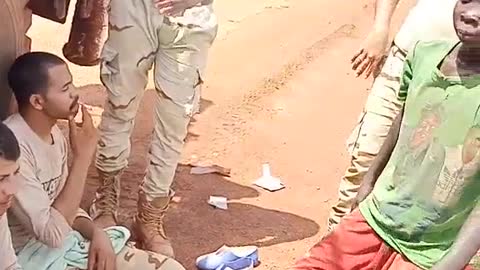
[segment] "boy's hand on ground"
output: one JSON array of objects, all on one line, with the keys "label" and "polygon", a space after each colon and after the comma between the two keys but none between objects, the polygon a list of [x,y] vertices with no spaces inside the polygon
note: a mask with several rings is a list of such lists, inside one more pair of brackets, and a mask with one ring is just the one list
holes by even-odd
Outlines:
[{"label": "boy's hand on ground", "polygon": [[[373,185],[365,183],[366,184],[362,184],[352,205],[351,211],[352,209],[352,211],[356,209],[361,202],[370,194],[373,189]],[[365,178],[364,181],[366,180]]]},{"label": "boy's hand on ground", "polygon": [[116,270],[116,255],[113,248],[112,244],[106,233],[102,229],[97,229],[94,233],[91,241],[89,253],[88,258],[88,270]]},{"label": "boy's hand on ground", "polygon": [[374,77],[380,70],[383,63],[388,45],[388,31],[382,30],[373,30],[362,43],[360,47],[354,55],[351,60],[352,65],[352,69],[356,72],[357,77],[365,73],[365,78],[367,78],[373,73]]},{"label": "boy's hand on ground", "polygon": [[183,15],[184,11],[189,8],[196,6],[198,4],[203,2],[203,0],[154,0],[154,3],[161,13],[168,16],[174,16]]},{"label": "boy's hand on ground", "polygon": [[78,158],[87,159],[91,159],[95,151],[98,138],[97,129],[94,127],[92,118],[85,106],[81,105],[82,115],[82,123],[80,124],[75,123],[75,121],[73,117],[69,119],[69,132],[70,142],[72,150],[74,157]]}]

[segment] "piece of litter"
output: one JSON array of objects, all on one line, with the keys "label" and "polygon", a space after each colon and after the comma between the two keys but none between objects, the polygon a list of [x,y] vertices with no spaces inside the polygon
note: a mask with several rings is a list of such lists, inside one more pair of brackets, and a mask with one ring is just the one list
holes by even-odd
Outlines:
[{"label": "piece of litter", "polygon": [[224,176],[230,177],[231,171],[231,169],[222,167],[222,166],[217,165],[203,166],[189,165],[192,166],[190,173],[195,175],[212,174],[212,173],[217,174]]},{"label": "piece of litter", "polygon": [[208,203],[209,204],[215,207],[220,209],[227,210],[228,208],[227,198],[218,196],[210,196]]},{"label": "piece of litter", "polygon": [[172,198],[172,202],[177,204],[181,202],[182,201],[182,197],[178,196],[173,196]]},{"label": "piece of litter", "polygon": [[280,180],[281,179],[272,176],[271,173],[269,164],[263,164],[262,167],[262,176],[253,183],[255,185],[263,188],[271,192],[280,190],[286,187],[284,185]]}]

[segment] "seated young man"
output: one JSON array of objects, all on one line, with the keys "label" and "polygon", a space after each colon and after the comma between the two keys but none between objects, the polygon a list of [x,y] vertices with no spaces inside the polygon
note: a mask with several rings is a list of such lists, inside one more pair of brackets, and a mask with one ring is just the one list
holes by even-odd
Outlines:
[{"label": "seated young man", "polygon": [[442,42],[418,43],[407,59],[402,79],[400,97],[405,100],[405,105],[395,122],[377,158],[367,174],[357,197],[360,206],[344,219],[334,231],[315,245],[305,257],[297,262],[293,269],[301,270],[312,269],[335,270],[370,269],[421,269],[450,270],[469,269],[468,263],[480,247],[480,24],[480,0],[458,0],[454,10],[454,26],[461,42]]},{"label": "seated young man", "polygon": [[[105,231],[97,227],[83,210],[79,209],[88,169],[96,147],[97,135],[88,111],[82,105],[83,123],[76,124],[73,118],[79,109],[78,96],[74,87],[71,74],[65,62],[57,56],[42,52],[26,53],[17,59],[10,69],[8,76],[9,83],[16,97],[20,112],[9,117],[4,123],[15,133],[21,149],[19,179],[19,188],[12,206],[8,213],[9,225],[12,233],[13,245],[20,258],[22,254],[22,249],[33,241],[38,241],[53,249],[62,247],[67,236],[73,230],[78,231],[82,236],[91,241],[88,256],[88,269],[104,270],[121,269],[184,269],[178,262],[165,256],[134,249],[126,246],[116,255],[111,242]],[[68,147],[67,142],[56,124],[59,119],[69,120],[69,133],[72,152],[72,163],[69,169],[67,163]]]},{"label": "seated young man", "polygon": [[20,156],[20,151],[18,143],[12,131],[4,124],[0,122],[0,269],[5,270],[17,270],[21,269],[17,263],[16,256],[13,249],[11,237],[7,219],[6,211],[10,206],[13,196],[16,190],[16,184],[13,180],[18,172],[19,167],[17,162]]}]

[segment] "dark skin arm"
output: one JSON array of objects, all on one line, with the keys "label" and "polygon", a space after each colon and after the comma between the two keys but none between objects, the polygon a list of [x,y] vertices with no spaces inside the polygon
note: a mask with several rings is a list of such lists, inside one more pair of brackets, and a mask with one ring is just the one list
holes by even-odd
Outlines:
[{"label": "dark skin arm", "polygon": [[462,269],[467,265],[476,253],[480,248],[480,206],[477,206],[472,212],[467,220],[463,226],[456,240],[445,257],[432,268],[432,270],[439,270]]},{"label": "dark skin arm", "polygon": [[404,110],[403,107],[395,119],[384,143],[381,148],[377,157],[374,161],[368,172],[368,173],[373,175],[374,182],[368,183],[369,184],[374,185],[376,181],[384,169],[389,160],[395,146],[398,140],[401,124],[403,117]]},{"label": "dark skin arm", "polygon": [[378,178],[383,171],[390,158],[394,148],[397,142],[403,117],[404,110],[403,107],[395,119],[390,129],[386,139],[379,152],[368,171],[363,180],[360,188],[356,198],[352,206],[352,210],[358,207],[359,203],[361,203],[371,192]]}]

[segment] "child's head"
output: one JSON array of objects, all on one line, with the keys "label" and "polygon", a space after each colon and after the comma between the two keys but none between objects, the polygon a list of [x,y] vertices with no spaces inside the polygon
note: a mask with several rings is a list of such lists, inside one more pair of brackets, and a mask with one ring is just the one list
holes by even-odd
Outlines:
[{"label": "child's head", "polygon": [[454,10],[454,27],[459,38],[463,43],[480,46],[480,0],[458,0]]},{"label": "child's head", "polygon": [[8,78],[9,84],[16,97],[18,105],[20,111],[31,109],[41,112],[50,117],[56,119],[67,119],[77,113],[78,109],[78,96],[72,81],[72,77],[67,65],[61,58],[52,54],[44,52],[31,52],[23,55],[16,59],[8,74]]}]

